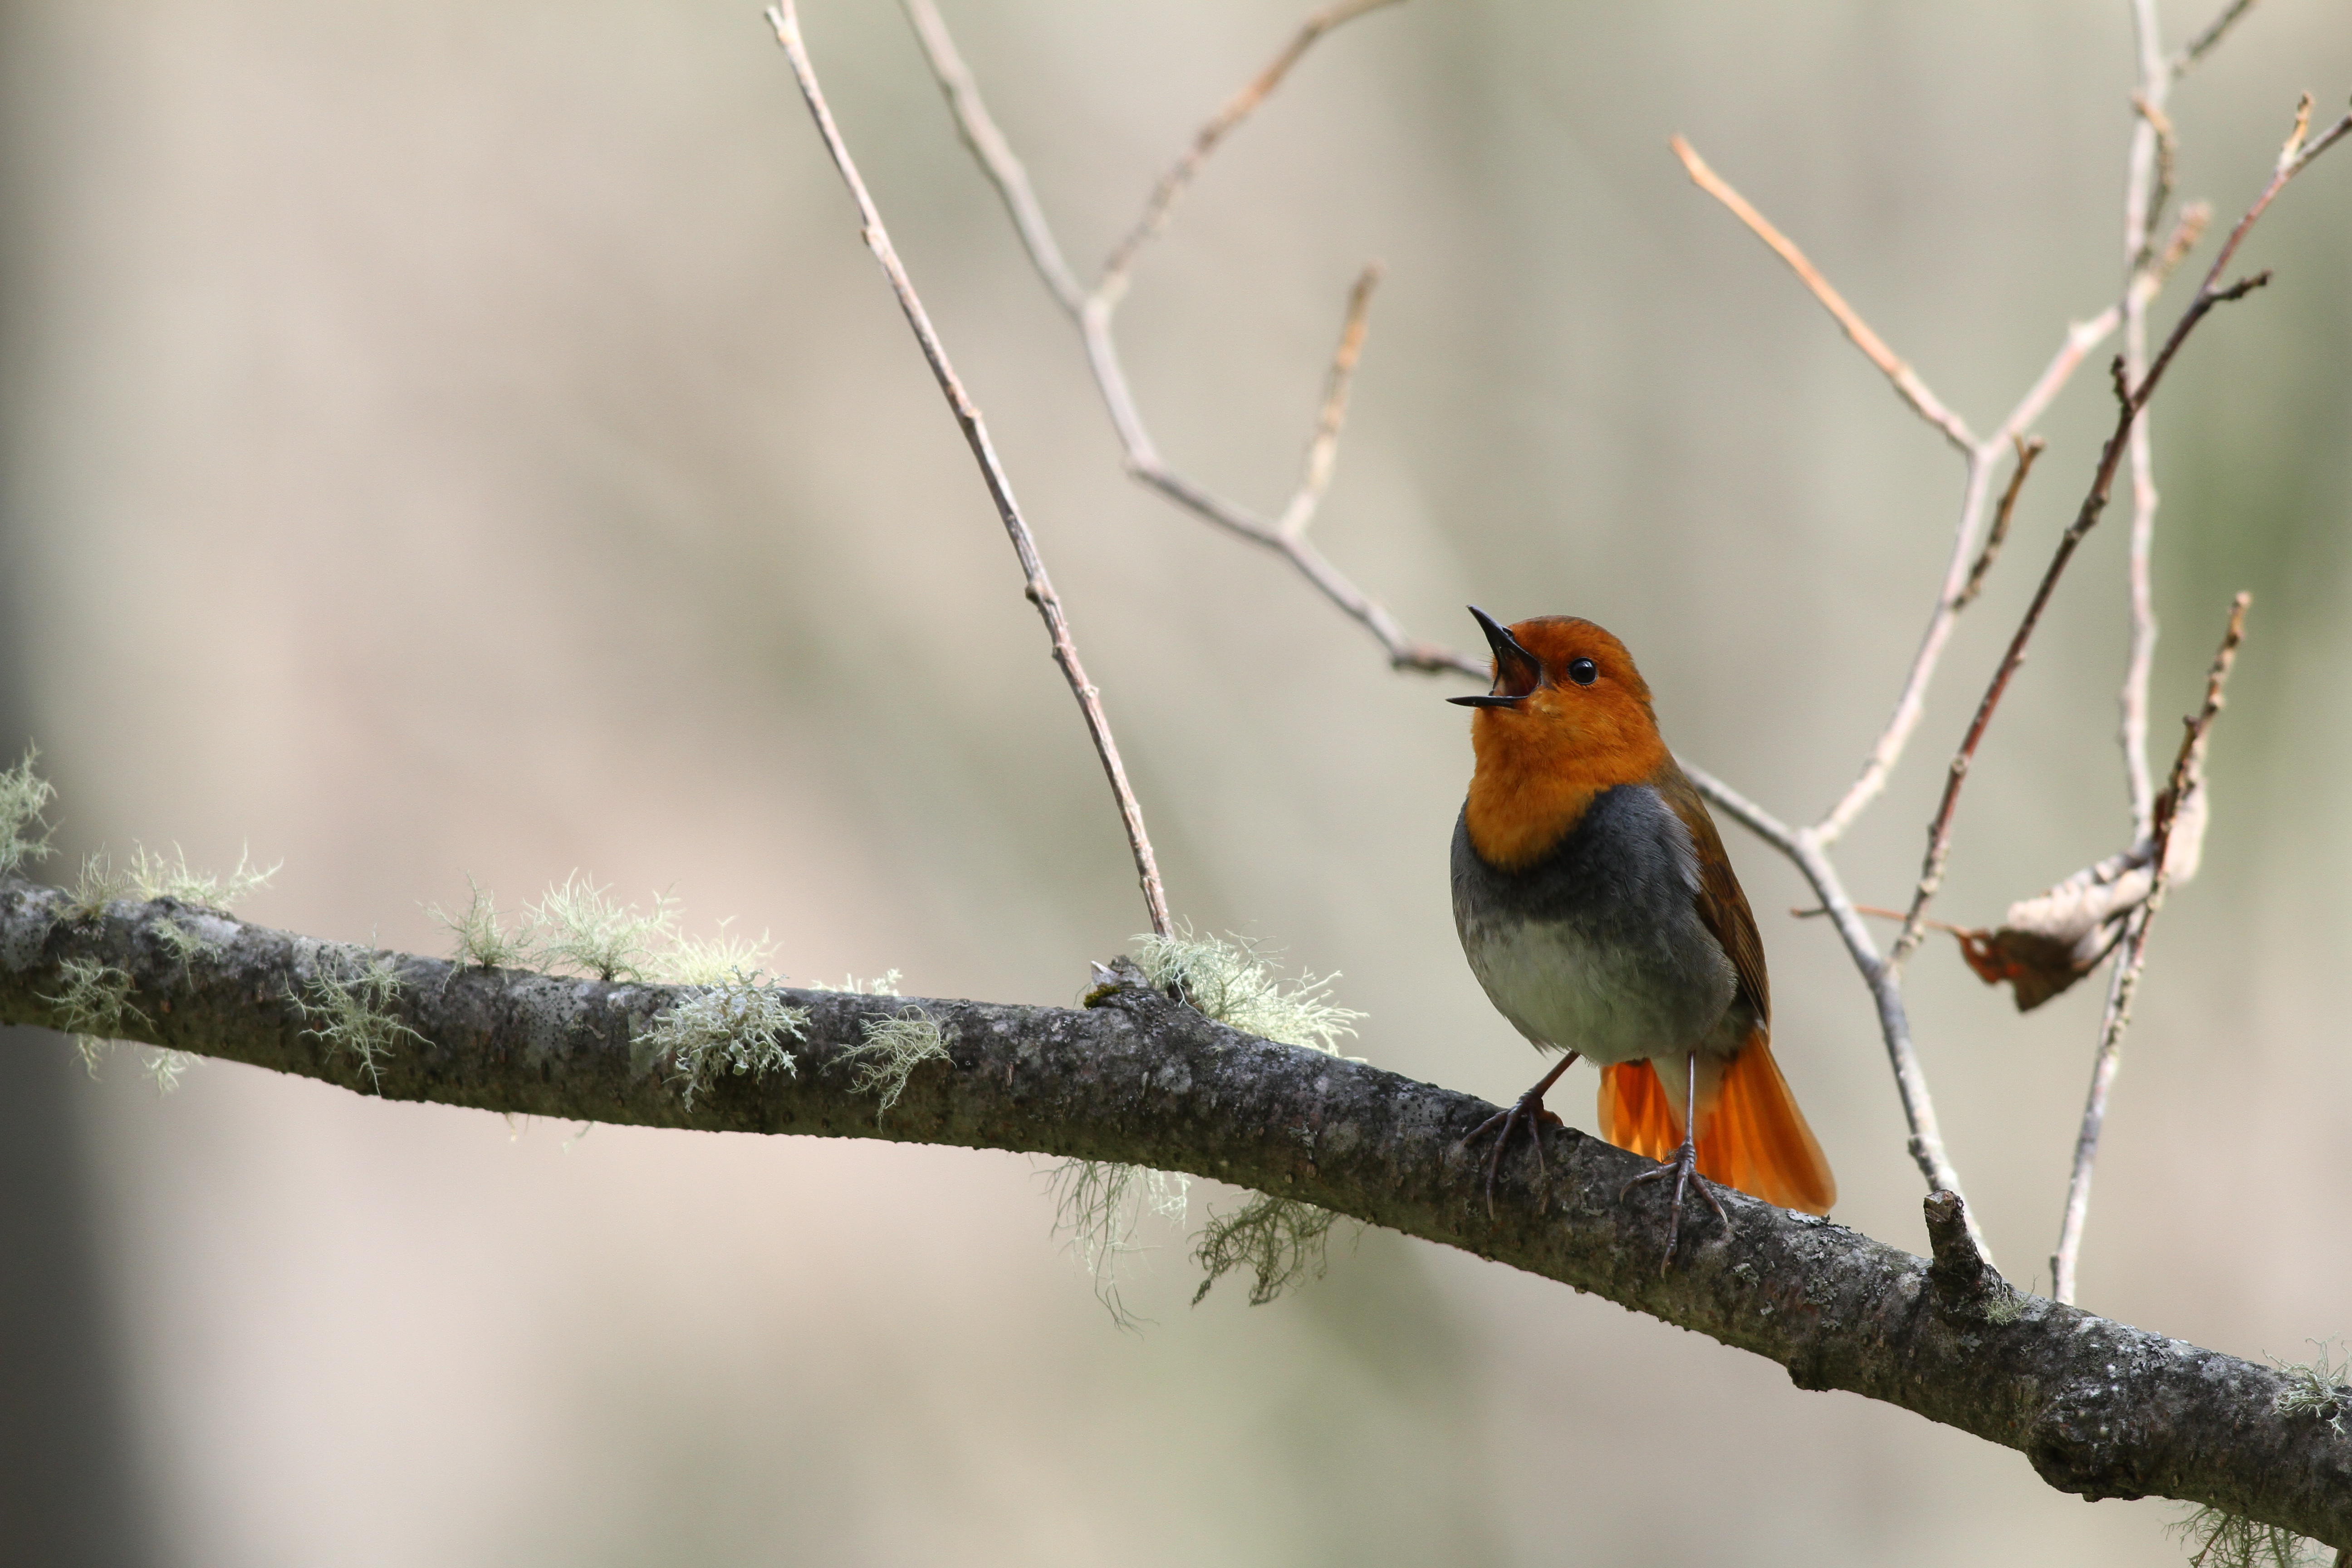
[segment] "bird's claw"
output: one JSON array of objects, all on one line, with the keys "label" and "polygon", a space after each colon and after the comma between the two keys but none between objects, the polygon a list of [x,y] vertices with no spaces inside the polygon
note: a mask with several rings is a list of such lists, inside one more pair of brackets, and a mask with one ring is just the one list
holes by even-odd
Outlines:
[{"label": "bird's claw", "polygon": [[1622,1204],[1636,1185],[1674,1176],[1675,1182],[1670,1210],[1666,1248],[1661,1273],[1670,1268],[1679,1241],[1679,1223],[1685,1186],[1695,1184],[1698,1192],[1706,1198],[1728,1237],[1735,1230],[1708,1181],[1697,1173],[1695,1142],[1686,1136],[1670,1159],[1660,1163],[1658,1169],[1634,1176],[1622,1188],[1619,1200]]},{"label": "bird's claw", "polygon": [[1456,1147],[1465,1150],[1474,1142],[1492,1131],[1498,1130],[1485,1184],[1487,1210],[1491,1220],[1495,1213],[1495,1189],[1501,1162],[1515,1128],[1524,1121],[1534,1152],[1539,1179],[1545,1173],[1540,1128],[1564,1125],[1560,1118],[1543,1104],[1543,1088],[1549,1086],[1548,1082],[1522,1095],[1510,1107],[1491,1116],[1465,1136]]}]

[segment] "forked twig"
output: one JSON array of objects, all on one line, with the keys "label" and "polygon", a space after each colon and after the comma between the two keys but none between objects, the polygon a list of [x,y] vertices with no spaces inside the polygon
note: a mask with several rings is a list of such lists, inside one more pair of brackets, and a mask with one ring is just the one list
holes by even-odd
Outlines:
[{"label": "forked twig", "polygon": [[1953,607],[1957,609],[1964,608],[1979,595],[1985,579],[2006,541],[2016,503],[2035,460],[2047,446],[2041,437],[2015,441],[2016,461],[2009,482],[1996,508],[1994,521],[1981,552],[1969,574],[1968,579]]},{"label": "forked twig", "polygon": [[[1700,768],[1682,761],[1683,772],[1708,800],[1788,856],[1808,879],[1835,925],[1872,996],[1909,1131],[1906,1147],[1933,1191],[1961,1194],[1959,1180],[1941,1137],[1939,1121],[1910,1032],[1897,970],[1882,957],[1843,886],[1817,827],[1789,827],[1761,807]],[[1965,1222],[1981,1254],[1990,1261],[1990,1249],[1972,1215]]]},{"label": "forked twig", "polygon": [[1305,54],[1325,34],[1349,20],[1398,0],[1339,0],[1308,16],[1295,35],[1259,74],[1236,92],[1196,133],[1188,148],[1158,181],[1139,219],[1113,249],[1103,269],[1097,290],[1115,296],[1125,289],[1135,258],[1143,245],[1163,229],[1172,208],[1217,145],[1271,94]]},{"label": "forked twig", "polygon": [[1122,241],[1100,279],[1089,288],[1068,267],[1023,165],[994,121],[932,0],[902,0],[920,44],[967,146],[997,190],[1040,277],[1078,328],[1091,370],[1133,479],[1204,521],[1284,558],[1322,595],[1371,633],[1395,669],[1487,676],[1488,661],[1409,636],[1387,607],[1363,592],[1313,545],[1306,532],[1330,479],[1349,383],[1362,344],[1371,284],[1361,275],[1350,293],[1347,318],[1302,479],[1278,518],[1271,519],[1217,494],[1171,468],[1160,455],[1134,396],[1112,328],[1139,246],[1164,227],[1171,206],[1216,146],[1270,94],[1313,44],[1333,27],[1394,0],[1348,0],[1314,14],[1265,68],[1211,119],[1157,186],[1141,219]]},{"label": "forked twig", "polygon": [[1668,142],[1694,182],[1726,206],[1785,262],[1856,346],[1885,374],[1901,397],[1923,418],[1938,428],[1964,456],[1972,456],[1979,443],[1963,418],[1938,399],[1906,362],[1897,356],[1825,279],[1804,254],[1741,195],[1706,163],[1684,137],[1671,136]]},{"label": "forked twig", "polygon": [[2145,959],[2148,931],[2168,890],[2169,845],[2179,807],[2201,779],[2204,755],[2212,723],[2224,704],[2224,689],[2241,643],[2251,595],[2241,591],[2233,600],[2223,637],[2209,671],[2204,698],[2199,712],[2189,720],[2166,789],[2158,798],[2155,809],[2153,880],[2146,901],[2131,915],[2103,1016],[2100,1041],[2074,1155],[2058,1246],[2051,1260],[2054,1300],[2071,1304],[2075,1299],[2078,1258],[2105,1115]]},{"label": "forked twig", "polygon": [[1384,268],[1376,261],[1364,267],[1349,294],[1345,322],[1327,375],[1325,395],[1297,490],[1275,528],[1281,538],[1296,540],[1311,523],[1333,473],[1339,439],[1343,429],[1353,376],[1368,329],[1368,313],[1371,294],[1384,275]]},{"label": "forked twig", "polygon": [[884,223],[835,123],[805,51],[793,0],[783,0],[767,12],[823,141],[859,213],[863,237],[882,268],[970,447],[1024,572],[1027,597],[1034,604],[1049,633],[1055,658],[1076,699],[1122,817],[1152,927],[1159,936],[1172,935],[1172,922],[1140,807],[1129,784],[1097,688],[1087,678],[1063,611],[979,411],[953,370],[946,352],[891,243]]},{"label": "forked twig", "polygon": [[2314,141],[2305,142],[2310,100],[2306,94],[2269,184],[2233,227],[2202,282],[2142,378],[2131,383],[2120,355],[2115,366],[2118,424],[2105,446],[2087,494],[2063,535],[2026,612],[1986,690],[1949,767],[1945,788],[1928,834],[1928,846],[1905,930],[1892,952],[1896,963],[1916,948],[1922,933],[1921,916],[1939,887],[1949,852],[1953,815],[1973,756],[2060,579],[2081,542],[2103,514],[2132,429],[2189,334],[2216,306],[2241,299],[2269,281],[2267,270],[2224,285],[2220,281],[2247,233],[2284,185],[2328,147],[2352,131],[2352,113],[2343,117]]},{"label": "forked twig", "polygon": [[2204,57],[2252,6],[2256,0],[2231,0],[2222,12],[2175,56],[2169,63],[2170,74],[2176,79],[2183,76]]},{"label": "forked twig", "polygon": [[1823,846],[1833,844],[1881,792],[1925,710],[1926,694],[1961,611],[1974,595],[1968,586],[1994,471],[2063,388],[2087,353],[2122,323],[2129,300],[2151,297],[2201,230],[2202,218],[2185,219],[2155,263],[2132,279],[2124,300],[2070,330],[2061,347],[1998,429],[1979,441],[1964,418],[1948,408],[1826,279],[1806,256],[1678,135],[1669,142],[1691,179],[1737,216],[1785,262],[1910,405],[1964,455],[1968,463],[1960,511],[1945,581],[1895,706],[1853,784],[1816,826]]}]

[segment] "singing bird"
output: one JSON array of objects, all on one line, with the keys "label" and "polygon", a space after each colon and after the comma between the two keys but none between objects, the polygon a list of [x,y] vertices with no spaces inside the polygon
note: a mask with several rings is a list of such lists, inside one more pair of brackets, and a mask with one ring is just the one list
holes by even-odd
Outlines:
[{"label": "singing bird", "polygon": [[1456,925],[1468,963],[1496,1009],[1540,1050],[1567,1053],[1525,1096],[1469,1135],[1496,1132],[1487,1195],[1514,1129],[1525,1123],[1539,1154],[1544,1095],[1580,1056],[1601,1068],[1598,1121],[1608,1142],[1667,1163],[1638,1180],[1674,1176],[1673,1226],[1692,1172],[1783,1206],[1825,1215],[1836,1194],[1831,1169],[1771,1055],[1768,976],[1757,926],[1704,801],[1662,741],[1648,689],[1621,641],[1583,618],[1544,616],[1505,626],[1471,606],[1494,651],[1493,691],[1449,700],[1471,707],[1475,771],[1453,839],[1452,880]]}]

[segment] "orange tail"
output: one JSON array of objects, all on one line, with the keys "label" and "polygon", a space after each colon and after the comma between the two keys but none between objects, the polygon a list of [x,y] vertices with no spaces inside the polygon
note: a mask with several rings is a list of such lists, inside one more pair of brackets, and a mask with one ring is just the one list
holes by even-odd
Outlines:
[{"label": "orange tail", "polygon": [[[1825,1215],[1833,1205],[1837,1188],[1828,1163],[1770,1054],[1767,1040],[1756,1037],[1725,1066],[1712,1106],[1702,1101],[1697,1158],[1699,1172],[1710,1179],[1786,1207]],[[1654,1159],[1665,1160],[1680,1142],[1683,1130],[1649,1061],[1634,1061],[1604,1068],[1599,1115],[1603,1136],[1612,1142]]]},{"label": "orange tail", "polygon": [[1658,1077],[1647,1060],[1640,1059],[1603,1066],[1599,1100],[1599,1121],[1603,1139],[1613,1144],[1660,1162],[1667,1159],[1680,1143],[1683,1130],[1670,1105]]}]

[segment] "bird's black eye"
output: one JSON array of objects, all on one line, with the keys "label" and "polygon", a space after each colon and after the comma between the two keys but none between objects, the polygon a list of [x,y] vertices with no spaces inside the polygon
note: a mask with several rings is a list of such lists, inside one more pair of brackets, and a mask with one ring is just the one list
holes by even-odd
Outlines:
[{"label": "bird's black eye", "polygon": [[1594,661],[1588,658],[1577,658],[1567,666],[1568,678],[1574,683],[1580,686],[1590,686],[1598,677],[1598,668]]}]

